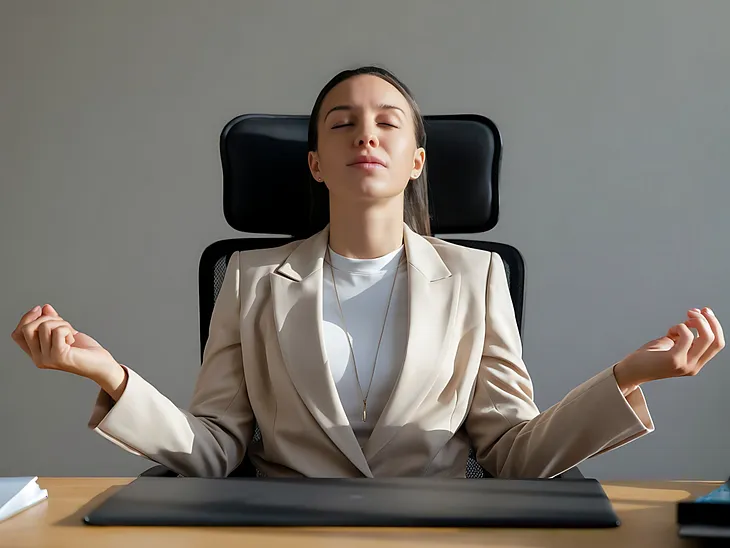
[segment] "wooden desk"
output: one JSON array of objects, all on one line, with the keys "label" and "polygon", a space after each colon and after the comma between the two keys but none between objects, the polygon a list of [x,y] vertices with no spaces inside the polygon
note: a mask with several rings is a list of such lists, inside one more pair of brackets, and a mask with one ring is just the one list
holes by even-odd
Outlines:
[{"label": "wooden desk", "polygon": [[640,548],[686,546],[688,542],[678,539],[675,522],[675,503],[682,499],[707,493],[718,486],[721,482],[626,482],[606,483],[604,487],[623,523],[621,527],[612,529],[584,530],[478,529],[266,528],[136,527],[102,527],[85,525],[82,521],[83,515],[133,478],[41,478],[38,483],[49,491],[48,500],[0,524],[0,546],[17,548],[102,546],[123,548],[170,547],[174,548],[244,546],[289,547],[298,544],[305,548],[375,547],[424,548],[447,546],[472,547],[565,547],[574,546]]}]

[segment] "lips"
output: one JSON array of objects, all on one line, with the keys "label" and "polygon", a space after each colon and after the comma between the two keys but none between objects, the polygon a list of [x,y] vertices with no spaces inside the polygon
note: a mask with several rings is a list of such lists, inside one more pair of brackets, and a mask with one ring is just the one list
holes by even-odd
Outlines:
[{"label": "lips", "polygon": [[354,161],[347,165],[351,166],[362,165],[378,165],[383,167],[387,167],[386,166],[385,162],[376,157],[372,156],[361,156]]}]

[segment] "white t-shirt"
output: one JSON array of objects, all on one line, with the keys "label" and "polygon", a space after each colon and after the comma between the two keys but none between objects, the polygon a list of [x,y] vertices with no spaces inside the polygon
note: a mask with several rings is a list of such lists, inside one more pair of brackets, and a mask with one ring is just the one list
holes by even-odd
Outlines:
[{"label": "white t-shirt", "polygon": [[[408,332],[408,300],[407,269],[403,246],[387,255],[374,259],[351,259],[329,250],[345,322],[355,354],[362,395],[355,374],[355,368],[335,293],[329,264],[324,264],[323,289],[323,328],[325,348],[331,372],[344,409],[361,447],[366,443],[390,396],[403,365]],[[373,369],[376,351],[392,286],[393,293],[374,373]],[[367,421],[362,421],[363,395],[367,395]]]}]

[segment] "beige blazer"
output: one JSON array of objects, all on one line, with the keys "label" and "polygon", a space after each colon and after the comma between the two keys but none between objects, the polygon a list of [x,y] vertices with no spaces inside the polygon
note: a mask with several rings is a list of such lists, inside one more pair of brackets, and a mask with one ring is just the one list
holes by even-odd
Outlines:
[{"label": "beige blazer", "polygon": [[[498,254],[453,245],[436,238],[420,236],[404,225],[404,240],[408,267],[409,335],[404,363],[392,394],[367,443],[361,448],[348,422],[327,364],[322,331],[323,262],[328,239],[328,228],[310,238],[273,249],[238,252],[231,257],[213,314],[202,366],[189,410],[181,410],[130,368],[127,388],[116,404],[103,391],[98,398],[89,426],[116,444],[187,476],[227,476],[248,453],[255,466],[267,476],[352,477],[413,476],[463,477],[470,444],[474,446],[479,464],[496,477],[547,477],[557,475],[592,456],[618,447],[654,429],[641,389],[623,397],[610,367],[571,391],[561,402],[540,413],[533,400],[533,385],[521,356],[521,344],[503,263]],[[252,442],[255,422],[260,426],[262,441]]]}]

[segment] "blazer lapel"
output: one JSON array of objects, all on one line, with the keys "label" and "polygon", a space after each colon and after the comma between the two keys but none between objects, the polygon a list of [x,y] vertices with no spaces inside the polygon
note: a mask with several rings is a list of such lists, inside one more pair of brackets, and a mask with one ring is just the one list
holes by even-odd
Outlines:
[{"label": "blazer lapel", "polygon": [[372,473],[351,427],[343,407],[327,362],[322,329],[323,262],[328,240],[329,231],[327,227],[323,231],[304,241],[295,249],[285,262],[272,273],[270,277],[275,320],[279,343],[287,370],[299,395],[313,417],[342,453],[367,477],[372,477]]},{"label": "blazer lapel", "polygon": [[404,236],[408,266],[408,338],[405,358],[401,373],[381,416],[364,448],[366,459],[370,460],[392,439],[398,429],[408,423],[414,411],[420,406],[434,382],[441,360],[442,347],[455,316],[460,286],[460,276],[452,274],[430,242],[404,225]]}]

